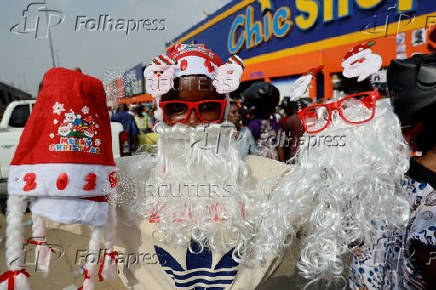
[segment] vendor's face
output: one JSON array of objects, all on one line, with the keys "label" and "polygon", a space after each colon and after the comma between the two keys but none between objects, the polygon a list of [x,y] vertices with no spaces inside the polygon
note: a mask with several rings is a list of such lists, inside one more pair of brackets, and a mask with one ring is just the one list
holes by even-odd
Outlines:
[{"label": "vendor's face", "polygon": [[[175,80],[175,88],[161,98],[161,104],[164,105],[163,111],[165,122],[171,124],[181,122],[193,127],[194,127],[203,122],[202,120],[215,121],[222,118],[222,114],[224,110],[224,105],[216,102],[204,102],[198,105],[198,110],[194,107],[190,112],[188,106],[182,102],[187,102],[195,104],[196,102],[210,100],[224,100],[226,96],[218,94],[212,84],[212,80],[205,76],[196,76],[183,76]],[[182,101],[181,103],[171,103],[165,104],[166,101]]]},{"label": "vendor's face", "polygon": [[237,105],[235,104],[231,104],[230,107],[228,118],[228,120],[236,125],[238,125],[240,122],[241,117],[239,109]]}]

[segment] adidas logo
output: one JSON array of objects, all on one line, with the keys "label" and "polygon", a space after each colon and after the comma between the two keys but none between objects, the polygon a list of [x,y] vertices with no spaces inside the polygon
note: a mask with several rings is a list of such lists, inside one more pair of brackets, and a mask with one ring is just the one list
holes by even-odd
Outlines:
[{"label": "adidas logo", "polygon": [[212,265],[212,253],[208,248],[204,248],[202,252],[199,253],[199,247],[198,243],[191,241],[191,247],[194,253],[191,253],[188,247],[186,251],[186,266],[185,268],[170,254],[162,248],[157,246],[154,246],[160,264],[165,272],[174,280],[174,284],[177,289],[214,290],[222,290],[227,289],[232,285],[237,274],[239,264],[233,260],[232,255],[234,248],[227,252],[223,256],[213,268]]}]

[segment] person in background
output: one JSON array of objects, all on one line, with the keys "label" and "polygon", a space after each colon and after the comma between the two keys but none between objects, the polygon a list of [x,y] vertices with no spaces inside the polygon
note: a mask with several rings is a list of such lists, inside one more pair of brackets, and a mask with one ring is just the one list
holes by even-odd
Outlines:
[{"label": "person in background", "polygon": [[151,106],[151,110],[150,108],[149,112],[151,119],[151,130],[153,130],[154,126],[158,121],[155,115],[155,111],[157,110],[157,104],[155,100],[154,99]]},{"label": "person in background", "polygon": [[[409,129],[411,134],[406,138],[412,150],[420,151],[423,156],[411,158],[409,168],[402,183],[403,193],[408,202],[410,209],[410,215],[406,226],[394,227],[389,224],[380,226],[379,243],[370,246],[362,247],[353,253],[353,259],[350,269],[350,289],[386,289],[409,289],[436,289],[436,266],[435,257],[436,241],[435,237],[436,229],[436,133],[435,126],[436,104],[436,54],[429,55],[416,55],[406,60],[393,60],[387,70],[387,82],[389,95],[395,112],[399,119],[404,135],[404,129]],[[387,207],[386,211],[393,210]]]},{"label": "person in background", "polygon": [[278,153],[277,149],[279,125],[277,120],[272,116],[279,101],[279,92],[277,88],[270,83],[262,82],[256,82],[243,92],[244,101],[249,109],[253,111],[255,118],[251,120],[248,126],[255,140],[261,156],[273,159],[278,161]]},{"label": "person in background", "polygon": [[129,133],[129,138],[130,142],[131,150],[135,150],[136,142],[136,138],[139,133],[139,131],[134,118],[128,111],[130,110],[126,104],[120,104],[116,113],[111,117],[111,121],[114,122],[119,122],[123,125],[123,129]]},{"label": "person in background", "polygon": [[422,156],[412,158],[406,180],[403,185],[407,192],[410,206],[412,211],[410,220],[403,235],[405,258],[403,264],[402,286],[407,289],[436,289],[436,260],[435,256],[436,242],[435,236],[436,232],[436,124],[436,53],[426,55],[415,55],[409,59],[392,61],[387,71],[387,82],[394,109],[398,116],[403,127],[413,128],[414,136],[408,136],[415,150],[420,151]]},{"label": "person in background", "polygon": [[237,139],[237,147],[242,159],[247,155],[259,155],[259,151],[257,147],[254,139],[250,131],[246,127],[242,125],[241,120],[241,115],[240,111],[242,106],[238,101],[231,100],[230,103],[229,113],[228,117],[228,121],[229,121],[236,125],[237,133],[234,138]]},{"label": "person in background", "polygon": [[[298,147],[301,136],[303,135],[305,131],[300,118],[298,115],[299,105],[299,101],[286,101],[283,105],[286,116],[280,120],[280,130],[281,128],[280,140],[278,149],[279,161],[285,162],[291,159],[295,154]],[[301,101],[300,104],[300,109],[303,109],[305,107]]]},{"label": "person in background", "polygon": [[130,104],[130,106],[128,106],[128,111],[127,111],[130,115],[135,116],[135,108],[136,108],[135,104]]},{"label": "person in background", "polygon": [[144,133],[144,134],[148,132],[151,127],[151,121],[149,115],[144,110],[144,106],[142,105],[140,105],[135,108],[135,121],[140,132]]},{"label": "person in background", "polygon": [[113,114],[113,110],[112,106],[107,106],[108,114],[109,114],[109,118],[111,118]]}]

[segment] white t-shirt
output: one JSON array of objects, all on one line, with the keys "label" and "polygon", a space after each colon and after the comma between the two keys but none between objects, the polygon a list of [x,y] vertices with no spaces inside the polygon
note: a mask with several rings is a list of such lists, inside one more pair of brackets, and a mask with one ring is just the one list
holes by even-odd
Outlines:
[{"label": "white t-shirt", "polygon": [[[195,289],[195,287],[209,287],[213,289],[239,289],[244,290],[255,289],[262,281],[266,280],[279,265],[282,257],[270,257],[263,266],[239,264],[232,258],[232,247],[219,252],[205,249],[199,254],[191,253],[187,247],[179,247],[169,246],[159,242],[153,238],[153,231],[159,227],[157,223],[142,219],[142,220],[129,221],[129,208],[117,207],[117,237],[116,248],[118,252],[120,275],[124,285],[130,289],[162,290],[175,289]],[[289,170],[291,166],[269,159],[256,156],[248,156],[245,160],[250,170],[249,181],[253,187],[259,188],[265,179],[279,177]],[[119,170],[123,173],[123,165],[118,164]],[[195,252],[195,245],[192,246]]]}]

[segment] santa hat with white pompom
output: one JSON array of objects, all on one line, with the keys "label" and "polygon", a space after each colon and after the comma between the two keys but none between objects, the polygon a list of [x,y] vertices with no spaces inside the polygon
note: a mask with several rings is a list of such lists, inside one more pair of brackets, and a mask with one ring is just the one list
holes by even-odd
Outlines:
[{"label": "santa hat with white pompom", "polygon": [[[107,224],[108,216],[112,212],[108,204],[108,194],[116,187],[115,166],[112,151],[112,142],[110,121],[106,105],[106,99],[102,83],[97,79],[83,74],[79,71],[74,71],[61,68],[53,68],[45,74],[42,87],[23,132],[10,167],[8,183],[8,201],[6,255],[9,271],[2,275],[0,288],[8,285],[8,289],[30,289],[26,277],[29,276],[23,267],[23,241],[22,219],[26,201],[30,201],[33,221],[33,237],[26,243],[36,245],[36,253],[40,262],[38,266],[40,270],[47,271],[51,253],[55,250],[48,246],[45,236],[45,219],[68,224],[79,223],[94,226],[94,231],[90,243],[91,248],[99,248],[101,236],[104,230],[111,231],[112,225],[103,229]],[[84,278],[88,278],[97,265],[86,265]],[[84,289],[93,289],[91,278],[85,280]],[[105,243],[112,245],[112,240]],[[114,217],[108,217],[111,222]],[[107,236],[113,236],[110,232]]]}]

